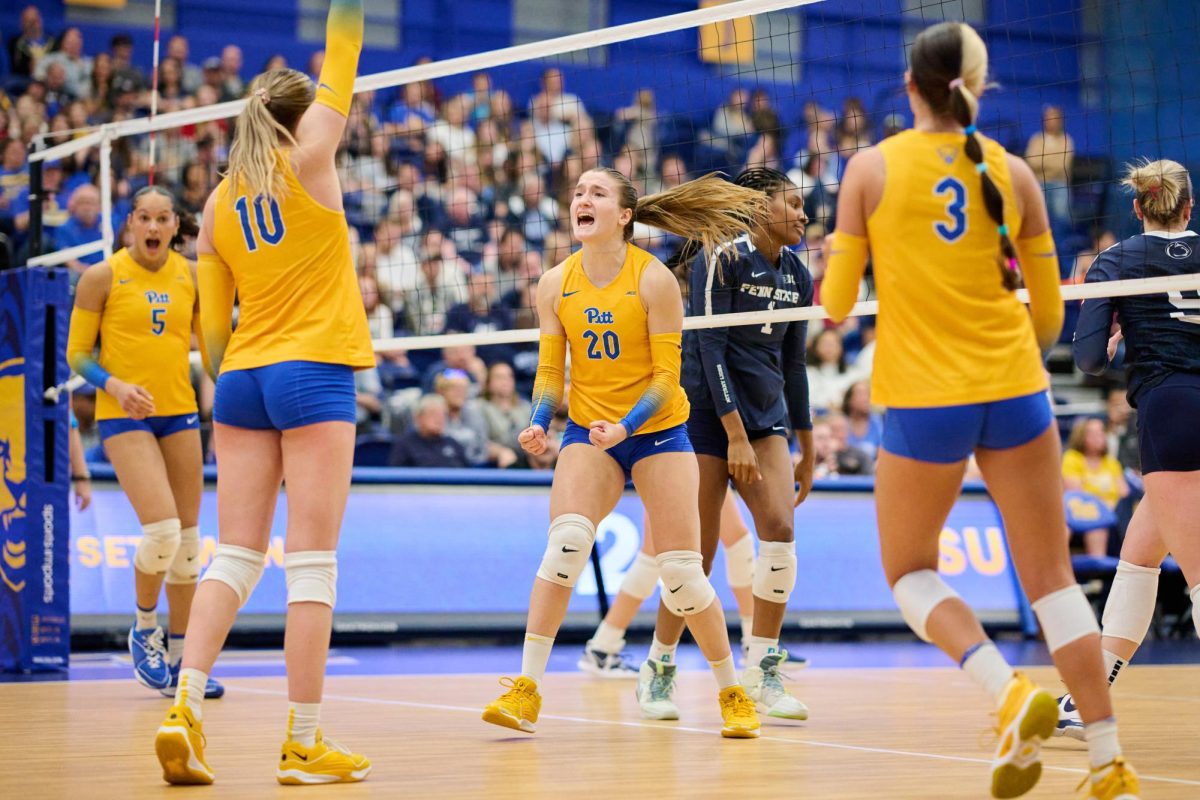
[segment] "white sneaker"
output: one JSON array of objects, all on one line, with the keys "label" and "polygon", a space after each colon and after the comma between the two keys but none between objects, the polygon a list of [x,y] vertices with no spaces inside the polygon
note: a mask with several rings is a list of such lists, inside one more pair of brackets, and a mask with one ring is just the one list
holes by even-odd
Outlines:
[{"label": "white sneaker", "polygon": [[780,667],[787,657],[786,651],[770,652],[763,658],[758,666],[748,666],[743,673],[741,683],[747,694],[755,701],[757,710],[771,717],[799,720],[807,720],[809,711],[804,704],[790,694],[783,684]]},{"label": "white sneaker", "polygon": [[1058,698],[1058,706],[1059,716],[1057,726],[1054,732],[1054,736],[1066,736],[1081,741],[1085,741],[1084,724],[1069,692]]},{"label": "white sneaker", "polygon": [[577,664],[578,668],[595,676],[610,679],[636,678],[639,673],[638,669],[632,666],[626,659],[623,653],[608,653],[592,648],[589,642]]},{"label": "white sneaker", "polygon": [[675,689],[676,665],[647,660],[640,667],[636,695],[643,718],[657,720],[679,720],[679,711],[672,699]]}]

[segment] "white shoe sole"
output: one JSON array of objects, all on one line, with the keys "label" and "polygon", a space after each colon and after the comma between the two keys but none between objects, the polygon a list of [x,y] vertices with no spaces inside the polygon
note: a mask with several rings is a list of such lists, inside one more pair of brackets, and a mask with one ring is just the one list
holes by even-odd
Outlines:
[{"label": "white shoe sole", "polygon": [[1051,737],[1057,723],[1058,705],[1051,696],[1043,690],[1032,691],[1013,721],[1000,735],[1001,746],[1007,741],[1011,743],[1008,753],[993,760],[992,795],[997,798],[1013,798],[1024,794],[1034,787],[1040,778],[1043,769],[1040,759],[1042,741]]},{"label": "white shoe sole", "polygon": [[499,726],[532,734],[535,733],[535,724],[527,720],[518,718],[497,709],[487,708],[483,713],[482,717],[483,721]]},{"label": "white shoe sole", "polygon": [[672,705],[668,707],[658,708],[648,708],[645,706],[640,706],[642,718],[650,720],[670,721],[679,719],[679,709]]},{"label": "white shoe sole", "polygon": [[156,691],[162,691],[168,687],[169,683],[169,678],[160,684],[156,684],[148,680],[140,673],[136,667],[136,659],[133,654],[133,630],[131,629],[127,638],[127,647],[131,656],[131,660],[134,664],[134,676],[136,681],[141,685],[149,689]]},{"label": "white shoe sole", "polygon": [[1086,741],[1083,725],[1069,725],[1071,726],[1056,727],[1053,735],[1056,737],[1064,737],[1080,741]]},{"label": "white shoe sole", "polygon": [[201,764],[192,747],[187,732],[177,727],[163,726],[159,728],[155,743],[155,750],[162,768],[164,782],[175,785],[203,785],[212,784],[214,777],[213,773]]},{"label": "white shoe sole", "polygon": [[618,670],[602,669],[586,658],[582,658],[577,663],[577,667],[582,671],[598,678],[610,680],[617,680],[636,679],[640,676],[637,670]]},{"label": "white shoe sole", "polygon": [[300,770],[277,770],[277,780],[281,783],[287,785],[293,785],[297,784],[312,785],[326,784],[344,782],[355,782],[363,780],[371,771],[371,765],[359,770],[353,770],[347,778],[335,775],[311,773]]}]

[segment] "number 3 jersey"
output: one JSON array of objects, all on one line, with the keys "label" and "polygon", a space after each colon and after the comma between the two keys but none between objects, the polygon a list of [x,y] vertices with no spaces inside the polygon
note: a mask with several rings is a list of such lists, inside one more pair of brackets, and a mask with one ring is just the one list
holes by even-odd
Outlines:
[{"label": "number 3 jersey", "polygon": [[[562,290],[557,313],[565,331],[570,353],[569,418],[586,429],[593,421],[618,422],[634,407],[651,382],[653,370],[647,321],[648,316],[640,295],[641,276],[655,258],[649,253],[629,243],[623,266],[615,278],[603,288],[597,288],[586,275],[582,262],[582,251],[576,251],[563,262]],[[689,415],[688,400],[682,388],[676,385],[647,422],[637,430],[637,434],[653,433],[685,423]]]},{"label": "number 3 jersey", "polygon": [[[120,249],[108,262],[112,272],[112,281],[100,322],[100,363],[114,376],[126,382],[142,386],[153,396],[156,417],[197,413],[197,402],[190,380],[189,352],[191,347],[196,291],[189,262],[177,252],[170,252],[164,265],[156,272],[149,271],[136,262],[126,249]],[[115,398],[102,390],[97,392],[96,418],[102,420],[128,417]]]},{"label": "number 3 jersey", "polygon": [[[1092,351],[1091,362],[1102,365],[1107,362],[1106,348],[1114,312],[1123,332],[1128,373],[1128,394],[1131,405],[1136,406],[1141,392],[1161,382],[1174,372],[1200,374],[1200,295],[1194,290],[1155,294],[1087,300],[1083,303],[1075,335],[1074,349],[1078,360],[1081,352]],[[1086,275],[1086,283],[1200,274],[1200,237],[1190,230],[1171,234],[1160,232],[1135,235],[1100,253]]]},{"label": "number 3 jersey", "polygon": [[375,362],[366,316],[353,264],[345,214],[318,204],[299,183],[285,151],[279,151],[278,166],[284,177],[285,191],[270,202],[235,192],[227,178],[216,187],[213,233],[214,248],[231,273],[239,303],[238,323],[221,364],[222,372],[297,360],[348,365],[357,368],[370,368]]},{"label": "number 3 jersey", "polygon": [[[1028,309],[1003,287],[998,260],[1000,249],[998,226],[985,208],[980,175],[964,150],[964,133],[933,133],[908,130],[878,144],[885,161],[886,183],[880,202],[866,223],[878,302],[877,339],[872,378],[872,400],[879,405],[914,408],[980,403],[1023,396],[1047,389],[1048,385]],[[1004,197],[1004,218],[1012,240],[1021,237],[1019,212],[1013,194],[1011,176],[1002,146],[980,135],[989,176]]]}]

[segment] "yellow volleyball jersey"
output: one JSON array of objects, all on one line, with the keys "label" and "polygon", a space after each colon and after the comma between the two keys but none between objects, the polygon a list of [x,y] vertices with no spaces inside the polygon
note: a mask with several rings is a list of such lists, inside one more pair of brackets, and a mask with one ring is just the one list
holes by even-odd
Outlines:
[{"label": "yellow volleyball jersey", "polygon": [[[557,314],[564,328],[570,351],[570,371],[569,416],[577,424],[585,427],[594,421],[618,422],[631,410],[651,383],[653,368],[646,312],[640,296],[640,279],[655,256],[630,244],[621,270],[611,283],[601,289],[593,285],[583,269],[582,251],[575,252],[564,262],[561,296]],[[676,385],[673,394],[636,434],[657,432],[687,422],[690,406],[681,386]]]},{"label": "yellow volleyball jersey", "polygon": [[237,193],[226,178],[218,185],[214,211],[213,242],[215,250],[233,274],[239,305],[238,321],[221,364],[221,371],[249,369],[286,361],[300,360],[368,368],[375,364],[365,311],[351,255],[347,223],[344,214],[320,205],[302,188],[284,152],[279,153],[279,164],[285,178],[286,193],[270,202]]},{"label": "yellow volleyball jersey", "polygon": [[[977,168],[964,151],[962,133],[929,133],[910,130],[884,140],[878,146],[885,159],[886,183],[880,203],[868,220],[867,227],[879,306],[871,399],[877,404],[896,407],[928,407],[988,402],[1031,394],[1048,387],[1028,310],[1002,284],[997,258],[999,251],[998,226],[987,213]],[[988,173],[1005,198],[1005,222],[1014,241],[1020,236],[1020,220],[1003,147],[981,136]]]},{"label": "yellow volleyball jersey", "polygon": [[[117,379],[144,387],[153,397],[156,417],[197,413],[197,401],[190,379],[190,354],[196,298],[196,288],[188,261],[176,252],[169,253],[166,263],[156,272],[149,271],[136,262],[126,249],[116,251],[108,263],[112,272],[112,281],[101,317],[99,332],[100,344],[99,363]],[[116,399],[103,390],[97,390],[96,419],[127,418]]]}]

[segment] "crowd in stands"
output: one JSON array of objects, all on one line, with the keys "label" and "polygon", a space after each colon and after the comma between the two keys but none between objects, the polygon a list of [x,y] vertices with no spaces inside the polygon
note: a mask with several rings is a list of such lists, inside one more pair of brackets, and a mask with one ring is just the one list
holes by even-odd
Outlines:
[{"label": "crowd in stands", "polygon": [[[586,169],[607,164],[630,176],[641,195],[675,186],[713,167],[733,172],[749,164],[784,170],[801,189],[810,223],[800,255],[819,284],[824,272],[820,244],[833,226],[840,177],[852,153],[906,128],[907,120],[893,113],[876,124],[861,99],[847,96],[838,113],[809,101],[794,125],[780,116],[767,89],[736,87],[684,146],[671,145],[651,87],[634,91],[629,105],[606,112],[567,90],[562,71],[548,66],[531,98],[521,105],[486,72],[474,75],[470,91],[447,97],[430,81],[355,96],[338,162],[365,311],[374,339],[460,332],[475,333],[537,327],[533,295],[539,276],[572,252],[567,212],[575,180]],[[401,345],[380,351],[376,368],[357,374],[361,463],[441,467],[552,468],[565,420],[565,402],[554,422],[548,453],[530,458],[517,444],[516,435],[527,423],[537,356],[535,344],[406,351]],[[9,70],[0,99],[8,136],[0,146],[0,233],[17,264],[26,252],[30,217],[27,151],[36,136],[49,146],[78,136],[90,126],[143,116],[150,106],[150,80],[134,60],[132,38],[119,34],[100,48],[74,26],[50,36],[36,7],[28,6],[20,16],[21,32],[7,40]],[[839,327],[821,323],[810,327],[809,373],[818,477],[871,474],[883,424],[868,400],[875,331],[871,318],[851,319]],[[158,75],[160,113],[240,99],[255,71],[288,65],[280,55],[249,66],[235,44],[195,62],[186,36],[167,36]],[[1109,231],[1079,231],[1072,225],[1071,192],[1074,147],[1061,110],[1049,106],[1023,154],[1043,184],[1056,234],[1088,239],[1077,257],[1063,257],[1064,280],[1081,281],[1096,252],[1116,241]],[[45,251],[95,241],[101,237],[98,151],[92,148],[43,166]],[[199,215],[226,159],[232,132],[230,119],[166,129],[156,139],[155,179],[175,192],[181,208]],[[119,138],[113,152],[113,225],[119,230],[132,194],[151,180],[149,137]],[[1091,423],[1065,468],[1086,487],[1105,457]],[[634,239],[683,274],[680,240],[639,226]],[[95,436],[85,395],[76,402],[84,437]],[[1107,453],[1125,452],[1112,439],[1123,424],[1109,412]],[[211,386],[195,371],[204,414],[211,409]],[[78,275],[102,258],[97,252],[66,265]],[[303,68],[310,76],[318,73],[323,55],[317,52]]]}]

